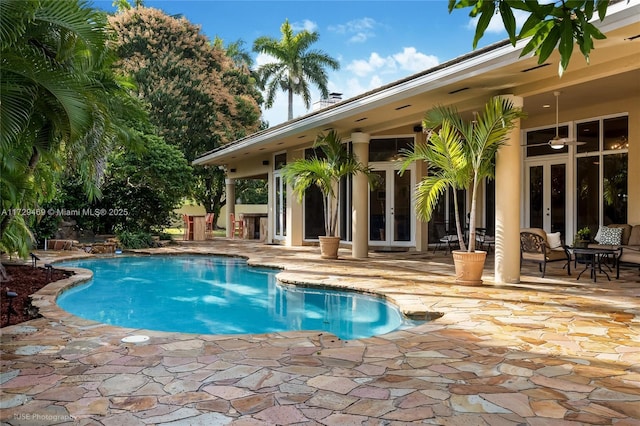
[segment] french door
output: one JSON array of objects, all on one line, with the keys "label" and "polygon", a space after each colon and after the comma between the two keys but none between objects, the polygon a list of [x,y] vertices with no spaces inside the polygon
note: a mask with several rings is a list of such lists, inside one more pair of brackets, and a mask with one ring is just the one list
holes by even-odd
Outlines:
[{"label": "french door", "polygon": [[369,244],[375,246],[409,246],[415,244],[415,215],[412,208],[412,192],[415,185],[415,174],[413,166],[405,171],[402,175],[398,174],[399,164],[392,163],[379,165],[370,164],[374,174],[378,176],[378,183],[375,189],[370,192],[369,203]]},{"label": "french door", "polygon": [[525,222],[529,227],[542,228],[548,232],[561,232],[562,238],[567,239],[568,209],[567,172],[567,164],[565,159],[554,159],[550,160],[543,160],[527,163],[527,173],[525,181],[527,186],[525,206]]}]

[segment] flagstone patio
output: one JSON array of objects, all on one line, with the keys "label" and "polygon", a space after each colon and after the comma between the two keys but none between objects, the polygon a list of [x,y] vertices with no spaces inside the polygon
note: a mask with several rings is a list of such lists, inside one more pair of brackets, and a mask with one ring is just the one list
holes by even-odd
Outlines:
[{"label": "flagstone patio", "polygon": [[[568,277],[560,265],[548,265],[546,278],[540,279],[536,266],[524,266],[521,284],[501,285],[493,283],[493,259],[488,258],[484,286],[456,286],[450,257],[440,253],[374,253],[366,260],[351,259],[349,250],[341,250],[339,261],[321,260],[316,247],[290,248],[236,240],[219,239],[201,244],[194,243],[151,250],[155,253],[216,253],[249,257],[250,264],[282,267],[279,277],[284,282],[352,288],[384,295],[412,315],[430,315],[435,319],[415,328],[361,340],[345,341],[321,332],[295,332],[260,335],[199,335],[126,329],[76,318],[57,308],[53,300],[69,280],[50,284],[33,298],[45,317],[1,329],[0,409],[3,425],[291,425],[401,425],[414,423],[452,425],[640,425],[640,276],[637,269],[622,269],[620,280],[592,282],[587,275],[576,281],[577,272]],[[150,341],[140,344],[124,344],[121,338],[133,334],[150,335]],[[39,252],[43,262],[53,262],[70,252]],[[88,278],[80,273],[72,279]]]}]

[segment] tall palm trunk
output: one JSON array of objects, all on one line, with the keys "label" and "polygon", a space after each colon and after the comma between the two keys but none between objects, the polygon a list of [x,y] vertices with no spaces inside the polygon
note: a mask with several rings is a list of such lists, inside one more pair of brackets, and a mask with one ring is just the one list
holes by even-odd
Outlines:
[{"label": "tall palm trunk", "polygon": [[293,94],[293,89],[290,87],[288,91],[288,120],[292,120],[293,118],[293,98],[294,92]]}]

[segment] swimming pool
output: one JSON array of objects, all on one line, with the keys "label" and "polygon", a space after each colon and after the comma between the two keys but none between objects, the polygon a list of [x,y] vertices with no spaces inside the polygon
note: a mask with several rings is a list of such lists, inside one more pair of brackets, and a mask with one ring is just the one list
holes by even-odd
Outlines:
[{"label": "swimming pool", "polygon": [[359,293],[282,286],[274,279],[278,271],[273,269],[249,267],[243,259],[219,256],[118,256],[109,258],[79,260],[61,263],[60,266],[79,267],[94,271],[94,280],[62,293],[57,300],[59,307],[77,316],[117,326],[165,331],[212,334],[257,334],[282,331],[313,330],[330,332],[343,339],[363,338],[387,333],[397,329],[414,326],[422,322],[407,320],[395,306],[379,298]]}]

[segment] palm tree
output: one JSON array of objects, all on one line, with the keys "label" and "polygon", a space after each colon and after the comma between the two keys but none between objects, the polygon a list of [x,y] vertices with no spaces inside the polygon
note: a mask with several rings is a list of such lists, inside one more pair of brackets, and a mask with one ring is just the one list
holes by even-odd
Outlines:
[{"label": "palm tree", "polygon": [[[477,189],[484,178],[494,178],[495,168],[494,159],[497,152],[506,142],[508,134],[514,127],[516,119],[524,116],[523,112],[507,99],[495,96],[485,104],[483,113],[476,115],[473,120],[465,121],[454,107],[437,106],[426,113],[423,122],[423,128],[428,129],[427,145],[417,145],[412,152],[405,153],[406,157],[403,166],[403,171],[414,161],[424,161],[428,163],[430,174],[421,181],[416,190],[416,208],[418,215],[425,219],[430,219],[439,198],[447,188],[471,190],[471,202],[469,224],[469,244],[467,250],[474,253],[476,240],[476,211]],[[462,235],[462,227],[456,210],[456,227],[462,250],[465,251]],[[437,132],[431,129],[439,129]]]},{"label": "palm tree", "polygon": [[404,151],[405,159],[400,172],[404,172],[415,161],[424,161],[428,168],[428,175],[417,184],[415,192],[416,213],[418,218],[426,222],[430,221],[439,199],[448,189],[452,189],[457,235],[461,250],[467,250],[462,233],[462,228],[460,221],[458,198],[455,194],[456,190],[465,188],[468,184],[469,176],[467,158],[465,154],[462,138],[449,122],[445,121],[437,132],[432,129],[427,129],[427,136],[428,144],[416,144],[411,151]]},{"label": "palm tree", "polygon": [[262,65],[258,70],[262,87],[267,90],[266,103],[267,108],[272,108],[278,89],[288,93],[288,120],[293,119],[293,95],[297,94],[302,96],[307,108],[311,106],[310,83],[316,84],[324,98],[328,96],[328,77],[325,68],[329,67],[334,70],[339,69],[339,62],[321,50],[310,50],[311,45],[319,40],[319,33],[303,30],[294,34],[289,21],[285,20],[281,27],[282,39],[278,40],[267,36],[260,37],[254,41],[253,51],[268,54],[274,58],[275,62]]},{"label": "palm tree", "polygon": [[243,40],[239,39],[233,42],[230,42],[225,46],[223,39],[216,35],[212,43],[214,47],[224,51],[227,57],[229,57],[237,68],[244,69],[250,69],[253,65],[253,59],[248,51],[244,47],[245,42]]},{"label": "palm tree", "polygon": [[[35,207],[52,196],[54,173],[67,166],[82,177],[93,194],[97,194],[96,182],[99,178],[107,151],[116,140],[126,140],[128,135],[120,117],[142,116],[139,107],[127,93],[128,83],[124,78],[116,76],[112,69],[115,58],[108,44],[109,35],[104,13],[86,6],[84,2],[69,0],[36,0],[26,2],[22,0],[1,0],[0,21],[13,23],[0,29],[0,119],[3,124],[0,136],[0,151],[2,195],[0,208],[5,209]],[[4,249],[13,253],[12,247],[24,255],[29,237],[23,218],[4,214],[0,219],[0,240]],[[6,230],[12,232],[5,240]]]},{"label": "palm tree", "polygon": [[282,173],[284,180],[290,185],[301,202],[307,189],[313,185],[319,188],[323,196],[323,203],[325,223],[325,236],[338,236],[338,225],[339,202],[340,198],[337,192],[341,179],[363,172],[369,178],[371,186],[375,186],[377,175],[370,173],[369,168],[359,162],[352,152],[348,152],[336,130],[332,130],[327,134],[319,134],[313,146],[323,152],[321,156],[316,155],[308,159],[300,159],[288,164],[283,168]]}]

